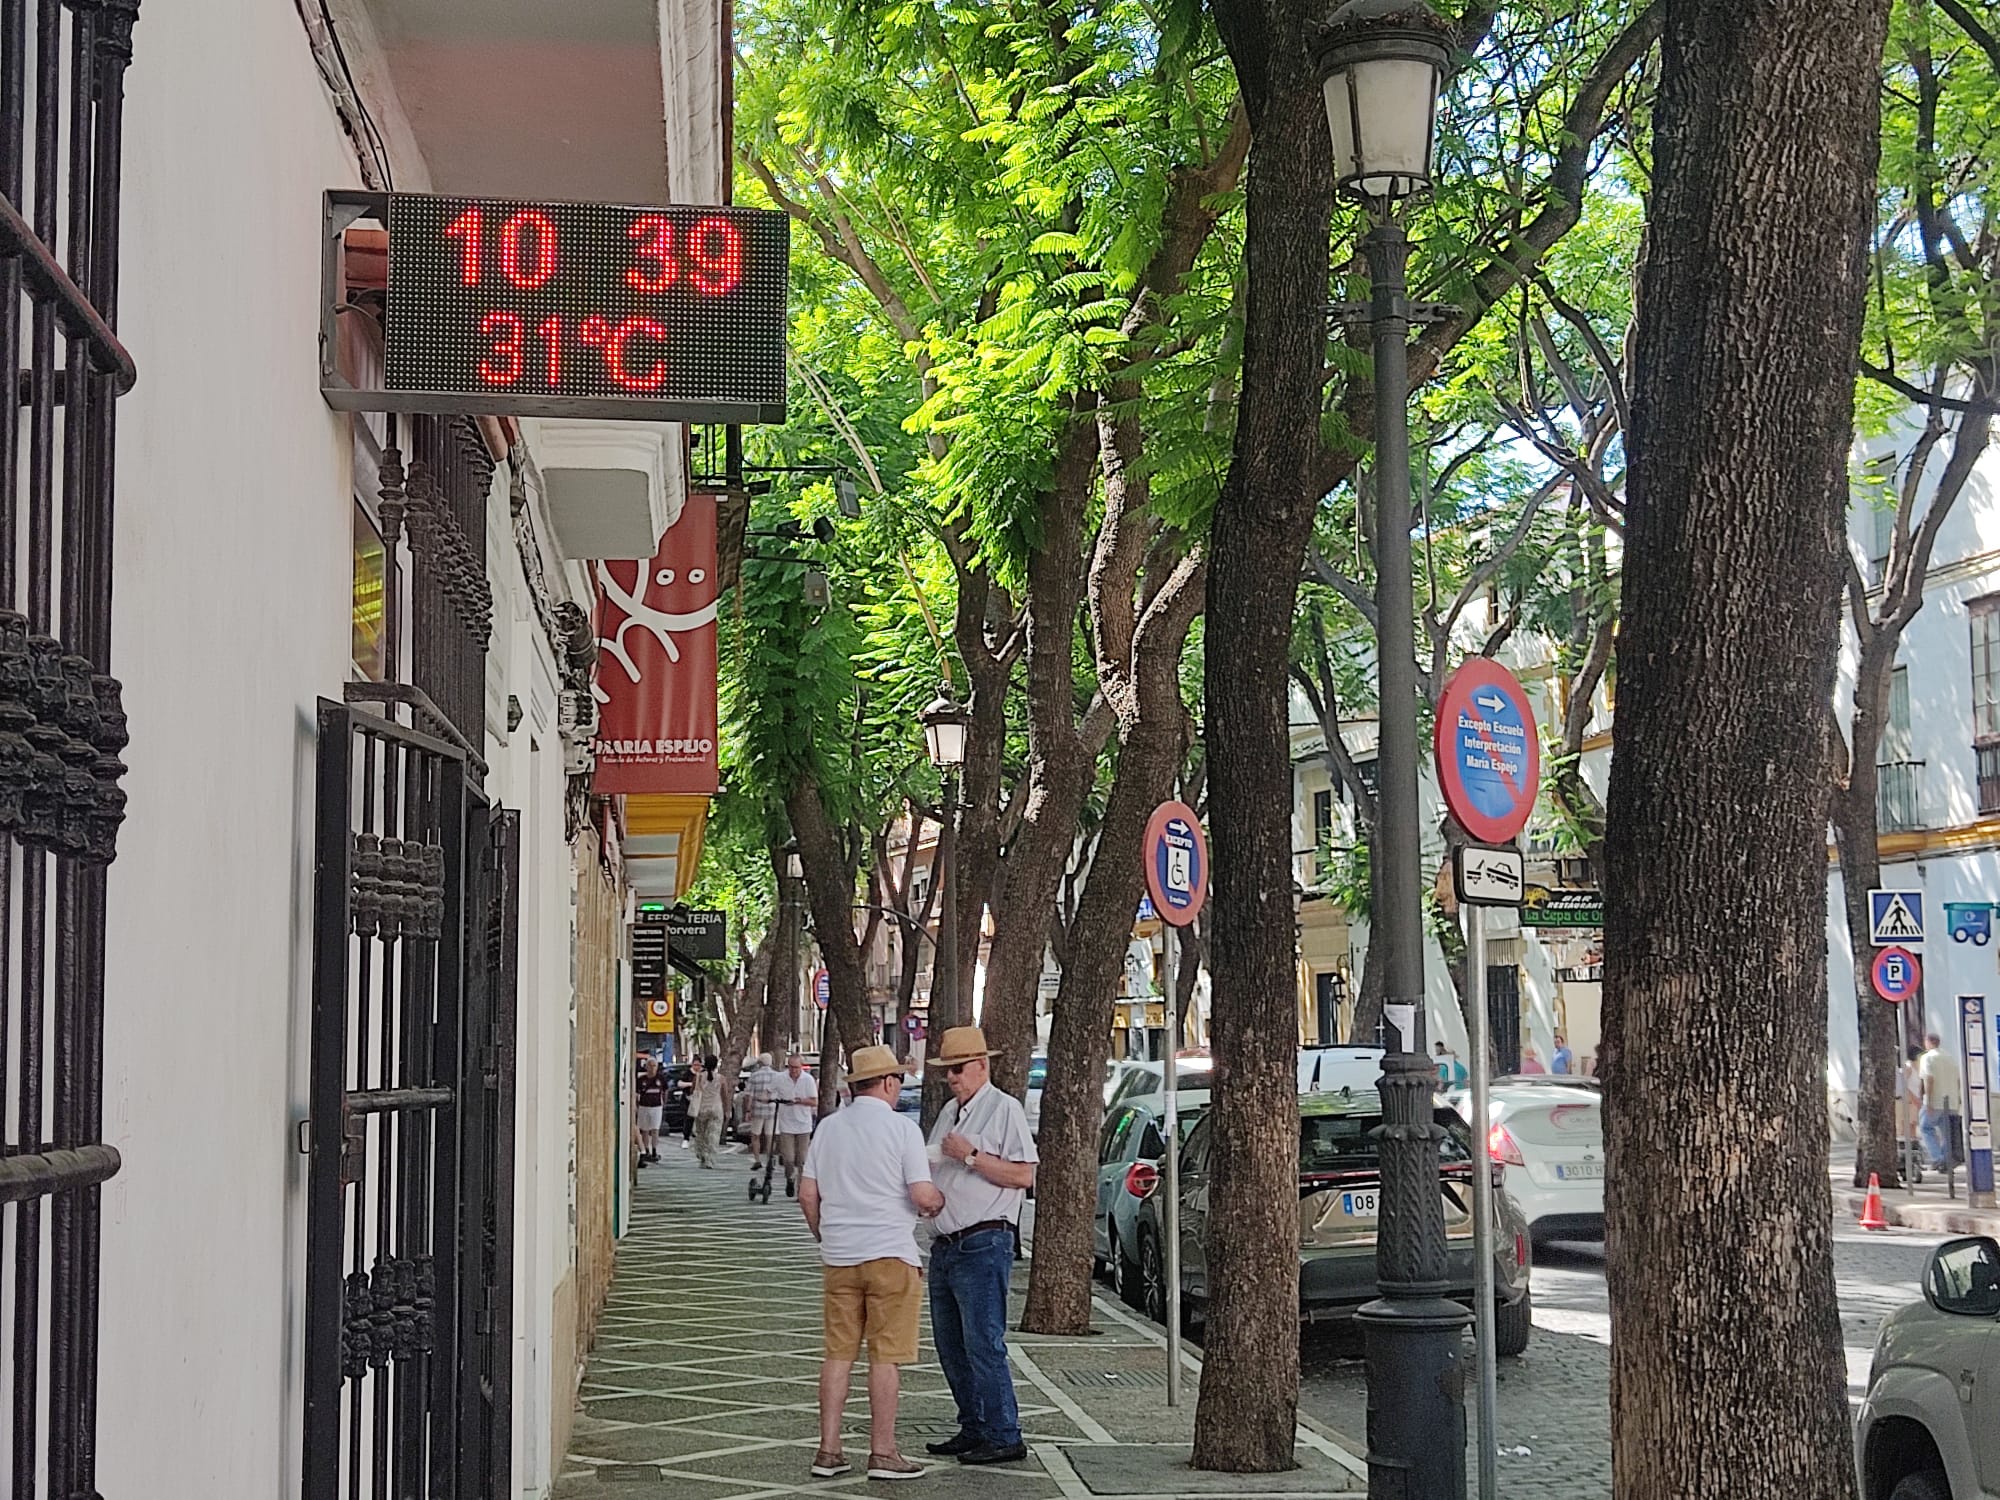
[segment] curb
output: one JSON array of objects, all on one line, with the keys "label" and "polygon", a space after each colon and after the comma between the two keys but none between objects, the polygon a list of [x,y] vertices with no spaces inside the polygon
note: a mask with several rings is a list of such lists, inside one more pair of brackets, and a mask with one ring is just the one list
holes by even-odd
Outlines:
[{"label": "curb", "polygon": [[[2000,1236],[2000,1211],[1974,1208],[1961,1202],[1949,1205],[1919,1202],[1900,1202],[1885,1194],[1883,1201],[1884,1217],[1890,1226],[1939,1234],[1983,1235]],[[1833,1194],[1836,1212],[1858,1220],[1866,1197],[1865,1192],[1837,1188]]]}]

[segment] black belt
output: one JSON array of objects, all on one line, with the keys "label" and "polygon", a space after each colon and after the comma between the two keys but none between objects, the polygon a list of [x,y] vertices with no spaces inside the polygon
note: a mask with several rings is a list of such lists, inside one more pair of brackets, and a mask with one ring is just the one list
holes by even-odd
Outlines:
[{"label": "black belt", "polygon": [[935,1237],[937,1242],[955,1245],[971,1235],[992,1230],[1005,1230],[1012,1231],[1015,1227],[1012,1222],[1002,1219],[993,1219],[973,1224],[952,1232],[940,1233]]}]

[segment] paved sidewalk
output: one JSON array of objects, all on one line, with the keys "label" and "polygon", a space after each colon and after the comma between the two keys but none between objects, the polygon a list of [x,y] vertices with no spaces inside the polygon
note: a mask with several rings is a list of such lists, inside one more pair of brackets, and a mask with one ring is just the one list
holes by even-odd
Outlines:
[{"label": "paved sidewalk", "polygon": [[[1955,1197],[1948,1194],[1944,1175],[1926,1167],[1921,1185],[1882,1189],[1884,1217],[1890,1226],[1941,1234],[1980,1234],[2000,1237],[2000,1209],[1971,1207],[1964,1167],[1954,1172]],[[1830,1167],[1836,1219],[1857,1222],[1866,1198],[1866,1190],[1852,1187],[1854,1148],[1851,1142],[1835,1143]]]},{"label": "paved sidewalk", "polygon": [[[754,1500],[891,1490],[912,1500],[949,1495],[974,1500],[1177,1500],[1280,1495],[1292,1500],[1365,1493],[1362,1462],[1316,1429],[1300,1429],[1299,1471],[1255,1478],[1194,1473],[1187,1467],[1199,1366],[1191,1359],[1181,1407],[1165,1408],[1165,1350],[1156,1331],[1100,1298],[1096,1334],[1083,1340],[1009,1336],[1030,1462],[991,1470],[937,1462],[924,1479],[892,1486],[869,1482],[860,1471],[828,1481],[807,1474],[817,1435],[816,1387],[820,1342],[818,1260],[796,1204],[778,1196],[769,1205],[749,1203],[747,1158],[732,1153],[715,1172],[698,1171],[691,1156],[669,1149],[662,1164],[640,1174],[633,1232],[620,1246],[617,1275],[580,1395],[581,1407],[556,1500]],[[899,1430],[906,1454],[922,1461],[924,1444],[956,1431],[952,1401],[936,1362],[926,1317],[921,1364],[906,1369]],[[846,1426],[849,1459],[864,1464],[867,1449],[865,1395],[858,1370]],[[1023,1267],[1016,1284],[1015,1320],[1027,1277]]]}]

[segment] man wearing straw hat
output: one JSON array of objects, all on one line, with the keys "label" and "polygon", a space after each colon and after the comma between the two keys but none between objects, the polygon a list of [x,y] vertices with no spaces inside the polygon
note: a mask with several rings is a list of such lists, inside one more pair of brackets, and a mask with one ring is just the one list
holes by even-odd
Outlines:
[{"label": "man wearing straw hat", "polygon": [[980,1027],[947,1029],[930,1066],[945,1069],[953,1099],[940,1113],[931,1137],[934,1178],[945,1199],[931,1253],[931,1312],[940,1362],[955,1399],[960,1430],[950,1441],[928,1445],[929,1451],[972,1466],[1014,1462],[1026,1457],[1005,1342],[1008,1297],[1024,1194],[1033,1185],[1038,1157],[1021,1102],[991,1085],[987,1042]]},{"label": "man wearing straw hat", "polygon": [[932,1216],[943,1208],[918,1126],[894,1109],[906,1069],[890,1048],[870,1045],[852,1054],[848,1077],[852,1102],[823,1121],[805,1153],[799,1202],[822,1252],[824,1353],[819,1385],[820,1437],[810,1473],[817,1478],[835,1478],[851,1468],[842,1451],[842,1422],[852,1371],[865,1342],[869,1355],[870,1448],[866,1475],[872,1480],[891,1481],[921,1477],[925,1470],[900,1455],[895,1430],[901,1365],[917,1361],[922,1272],[914,1232],[919,1215]]}]

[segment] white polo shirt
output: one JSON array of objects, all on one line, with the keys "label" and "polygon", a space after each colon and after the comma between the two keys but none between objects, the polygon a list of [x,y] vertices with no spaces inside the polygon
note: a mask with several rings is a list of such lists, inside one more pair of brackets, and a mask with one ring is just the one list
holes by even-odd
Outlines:
[{"label": "white polo shirt", "polygon": [[795,1081],[787,1071],[779,1073],[775,1086],[778,1100],[777,1127],[780,1134],[810,1134],[813,1130],[819,1092],[818,1082],[810,1071],[803,1071]]},{"label": "white polo shirt", "polygon": [[877,1097],[860,1097],[828,1117],[813,1136],[803,1167],[803,1176],[819,1184],[822,1261],[828,1266],[853,1266],[880,1259],[898,1259],[921,1266],[914,1232],[919,1216],[908,1192],[913,1184],[928,1183],[932,1176],[922,1135],[916,1123]]},{"label": "white polo shirt", "polygon": [[[964,1107],[954,1100],[941,1109],[929,1143],[939,1147],[947,1135],[955,1132],[967,1137],[980,1154],[1018,1163],[1039,1163],[1037,1151],[1021,1102],[987,1083]],[[975,1224],[999,1219],[1018,1225],[1026,1191],[998,1186],[959,1162],[945,1156],[933,1170],[934,1179],[945,1198],[945,1208],[934,1222],[938,1234],[953,1233]]]}]

